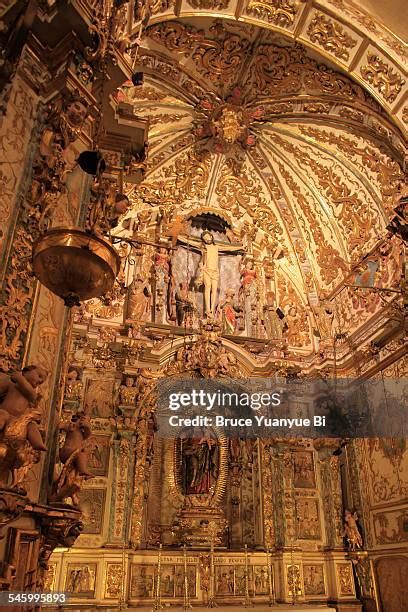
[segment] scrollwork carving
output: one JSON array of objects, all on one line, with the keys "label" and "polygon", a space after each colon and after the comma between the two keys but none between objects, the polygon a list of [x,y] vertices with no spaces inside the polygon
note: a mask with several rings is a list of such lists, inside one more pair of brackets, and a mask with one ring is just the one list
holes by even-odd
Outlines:
[{"label": "scrollwork carving", "polygon": [[383,60],[377,55],[373,53],[367,55],[367,64],[361,67],[360,71],[363,78],[379,92],[387,102],[391,103],[395,101],[402,88],[405,83],[405,80]]},{"label": "scrollwork carving", "polygon": [[249,0],[246,12],[271,23],[283,28],[289,28],[294,22],[300,10],[301,4],[300,0]]},{"label": "scrollwork carving", "polygon": [[307,32],[311,41],[322,47],[327,51],[334,54],[338,58],[347,61],[350,55],[350,50],[356,46],[357,41],[344,31],[340,24],[333,22],[322,14],[319,13],[314,16],[309,25]]}]

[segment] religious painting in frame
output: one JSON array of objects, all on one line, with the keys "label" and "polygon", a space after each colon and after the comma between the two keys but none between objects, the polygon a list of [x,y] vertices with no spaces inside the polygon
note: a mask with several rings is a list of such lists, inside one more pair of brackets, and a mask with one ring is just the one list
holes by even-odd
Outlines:
[{"label": "religious painting in frame", "polygon": [[111,436],[95,436],[90,437],[88,454],[89,458],[88,463],[89,471],[96,476],[108,476]]},{"label": "religious painting in frame", "polygon": [[296,451],[294,454],[294,488],[316,488],[316,484],[314,466],[313,453],[310,451]]},{"label": "religious painting in frame", "polygon": [[[268,567],[265,565],[260,566],[256,565],[257,566],[253,566],[253,577],[254,595],[256,596],[269,595],[270,591],[270,581],[268,573]],[[273,584],[272,574],[271,576],[272,584]],[[271,566],[271,572],[273,569]]]},{"label": "religious painting in frame", "polygon": [[303,567],[304,582],[305,594],[306,596],[325,595],[326,591],[325,587],[324,568],[322,564],[304,564]]},{"label": "religious painting in frame", "polygon": [[[183,598],[185,593],[184,572],[184,565],[175,565],[174,586],[174,594],[175,598]],[[188,593],[190,598],[197,598],[196,583],[196,566],[188,563],[187,569],[187,573]]]},{"label": "religious painting in frame", "polygon": [[67,566],[65,584],[65,592],[70,595],[71,598],[78,598],[91,599],[95,597],[95,585],[96,581],[97,565],[96,563],[82,564],[69,563]]},{"label": "religious painting in frame", "polygon": [[114,387],[116,382],[115,379],[87,379],[86,384],[84,398],[84,411],[92,418],[107,418],[111,417],[114,400]]},{"label": "religious painting in frame", "polygon": [[83,534],[93,534],[98,535],[102,533],[103,527],[103,521],[105,508],[106,490],[104,489],[93,489],[82,489],[79,494],[81,511],[82,511],[82,521],[84,524]]},{"label": "religious painting in frame", "polygon": [[155,594],[155,574],[156,566],[152,564],[131,564],[130,596],[131,598],[136,599],[153,598]]},{"label": "religious painting in frame", "polygon": [[319,505],[318,500],[314,498],[296,498],[296,513],[298,521],[298,538],[308,540],[319,540],[321,536]]},{"label": "religious painting in frame", "polygon": [[234,596],[234,587],[235,583],[234,576],[234,569],[229,565],[216,565],[215,568],[215,592],[216,596]]}]

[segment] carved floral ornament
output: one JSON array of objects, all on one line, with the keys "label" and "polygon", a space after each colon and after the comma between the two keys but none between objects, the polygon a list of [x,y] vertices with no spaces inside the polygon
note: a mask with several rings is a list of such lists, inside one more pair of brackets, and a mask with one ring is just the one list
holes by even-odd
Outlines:
[{"label": "carved floral ornament", "polygon": [[345,30],[339,24],[334,22],[323,15],[318,13],[314,16],[309,25],[307,32],[311,41],[317,44],[333,54],[338,58],[347,61],[350,56],[350,52],[357,44],[357,40],[345,32]]}]

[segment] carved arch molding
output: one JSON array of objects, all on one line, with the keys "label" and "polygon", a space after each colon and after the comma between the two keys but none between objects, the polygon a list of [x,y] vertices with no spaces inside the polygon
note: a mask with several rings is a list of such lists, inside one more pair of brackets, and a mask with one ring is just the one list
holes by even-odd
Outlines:
[{"label": "carved arch molding", "polygon": [[340,70],[349,74],[377,99],[404,132],[408,129],[408,95],[406,86],[407,70],[407,44],[369,12],[351,0],[185,0],[155,0],[152,4],[151,25],[166,20],[215,16],[219,19],[235,20],[237,27],[249,24],[280,33],[317,52],[323,58],[327,59]]}]

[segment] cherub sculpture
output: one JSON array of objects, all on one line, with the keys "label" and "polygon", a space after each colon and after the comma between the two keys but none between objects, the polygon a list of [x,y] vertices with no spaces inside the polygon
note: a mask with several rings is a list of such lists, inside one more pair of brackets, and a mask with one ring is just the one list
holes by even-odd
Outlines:
[{"label": "cherub sculpture", "polygon": [[[36,408],[40,397],[37,389],[47,379],[47,372],[43,369],[34,365],[25,367],[21,372],[16,372],[9,376],[4,374],[0,376],[0,486],[18,488],[31,466],[39,461],[41,451],[47,450],[42,438],[39,426],[41,422],[41,412]],[[12,475],[11,483],[9,483],[10,471]]]},{"label": "cherub sculpture", "polygon": [[363,543],[361,535],[357,525],[358,517],[357,513],[346,509],[344,517],[344,537],[346,538],[348,547],[349,547],[350,551],[354,551],[363,547]]},{"label": "cherub sculpture", "polygon": [[56,501],[61,502],[70,497],[74,506],[79,506],[79,498],[78,494],[84,481],[94,476],[88,470],[88,448],[89,444],[87,441],[91,434],[90,420],[88,415],[84,412],[78,412],[72,416],[70,422],[64,422],[59,425],[60,430],[66,432],[65,440],[59,452],[60,459],[63,464],[63,467],[59,475],[54,482],[52,493],[50,497],[50,501],[54,502]]}]

